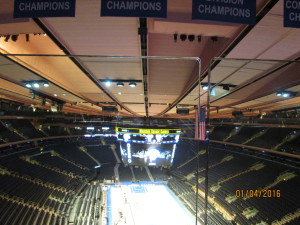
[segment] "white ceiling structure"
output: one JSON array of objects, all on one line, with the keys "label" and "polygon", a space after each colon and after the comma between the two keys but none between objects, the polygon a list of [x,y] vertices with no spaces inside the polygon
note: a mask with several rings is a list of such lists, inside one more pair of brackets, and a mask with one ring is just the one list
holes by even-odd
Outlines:
[{"label": "white ceiling structure", "polygon": [[[100,17],[100,0],[76,0],[76,17],[62,18],[12,19],[13,9],[13,1],[6,0],[0,11],[0,52],[5,55],[0,56],[0,98],[7,99],[42,108],[49,108],[55,99],[64,102],[63,111],[67,112],[98,115],[112,115],[102,112],[104,106],[117,106],[119,116],[150,117],[173,117],[184,118],[193,117],[195,106],[198,106],[199,86],[199,63],[195,58],[201,58],[201,83],[207,83],[209,66],[211,69],[210,80],[213,84],[215,95],[210,97],[211,117],[228,117],[235,109],[254,115],[259,113],[300,107],[300,63],[287,60],[298,60],[300,55],[300,29],[283,27],[283,1],[257,0],[257,22],[255,26],[205,21],[190,20],[192,1],[168,0],[167,19],[153,19]],[[49,87],[29,88],[25,86],[25,81],[39,81],[49,81]],[[200,106],[206,106],[208,91],[200,87]],[[176,115],[176,108],[190,108],[190,115]],[[180,34],[195,35],[195,41],[180,41]],[[275,95],[280,91],[292,91],[294,96],[287,98]],[[147,35],[139,35],[138,29],[143,26],[147,28]],[[8,35],[19,35],[17,40],[5,39]],[[137,87],[130,87],[129,82],[135,81]],[[110,87],[105,85],[107,80],[113,81]],[[230,85],[230,89],[223,90],[224,84]],[[42,97],[46,97],[46,104],[41,104]],[[116,86],[118,82],[124,83],[123,87]],[[178,34],[177,42],[174,41],[174,34]],[[36,93],[36,97],[32,99],[32,92]],[[26,34],[29,34],[29,41],[26,41]],[[154,57],[175,57],[168,59]],[[141,56],[150,56],[142,60]]]}]

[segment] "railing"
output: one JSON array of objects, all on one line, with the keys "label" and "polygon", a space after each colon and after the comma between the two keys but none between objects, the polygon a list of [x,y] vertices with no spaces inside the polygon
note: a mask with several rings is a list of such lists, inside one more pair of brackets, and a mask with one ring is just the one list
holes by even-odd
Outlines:
[{"label": "railing", "polygon": [[45,140],[58,139],[69,138],[84,137],[84,135],[72,135],[70,136],[57,136],[47,137],[43,137],[31,139],[24,140],[12,142],[9,142],[4,144],[0,144],[0,149],[4,147],[15,145],[31,142],[39,141],[41,140]]},{"label": "railing", "polygon": [[269,152],[275,154],[284,156],[297,159],[300,159],[300,156],[288,153],[276,151],[264,148],[252,146],[240,144],[233,143],[220,141],[212,140],[211,140],[208,142],[221,144],[234,146],[244,148],[256,150],[265,152]]}]

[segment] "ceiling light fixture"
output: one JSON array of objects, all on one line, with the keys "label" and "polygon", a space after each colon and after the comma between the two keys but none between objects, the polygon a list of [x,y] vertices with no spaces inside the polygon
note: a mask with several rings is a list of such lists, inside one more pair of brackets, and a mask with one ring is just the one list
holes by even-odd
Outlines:
[{"label": "ceiling light fixture", "polygon": [[291,97],[295,97],[297,93],[296,92],[288,91],[280,91],[282,92],[278,92],[275,94],[279,97],[283,97],[286,98]]},{"label": "ceiling light fixture", "polygon": [[10,35],[8,35],[6,36],[4,41],[7,42],[8,42],[9,38],[10,40]]},{"label": "ceiling light fixture", "polygon": [[185,41],[187,39],[187,35],[185,34],[181,34],[180,37],[181,41]]},{"label": "ceiling light fixture", "polygon": [[122,95],[122,93],[120,92],[118,92],[118,95]]},{"label": "ceiling light fixture", "polygon": [[124,83],[120,82],[118,82],[117,85],[119,87],[123,87],[124,85]]},{"label": "ceiling light fixture", "polygon": [[44,106],[46,105],[46,99],[45,98],[41,98],[41,105]]},{"label": "ceiling light fixture", "polygon": [[11,38],[12,41],[16,42],[18,40],[18,36],[20,35],[12,35]]},{"label": "ceiling light fixture", "polygon": [[24,85],[28,88],[31,88],[33,86],[29,83],[27,83]]},{"label": "ceiling light fixture", "polygon": [[[211,89],[215,87],[217,88],[222,87],[222,89],[228,91],[232,88],[234,88],[237,86],[232,84],[215,83],[210,83]],[[208,88],[209,84],[205,82],[201,83],[202,87],[203,90],[208,90]]]},{"label": "ceiling light fixture", "polygon": [[33,87],[37,88],[41,87],[40,86],[38,82],[34,82],[33,85]]},{"label": "ceiling light fixture", "polygon": [[29,34],[27,34],[25,35],[26,39],[26,42],[29,42]]},{"label": "ceiling light fixture", "polygon": [[218,41],[218,37],[216,36],[212,36],[211,38],[212,42],[217,42]]},{"label": "ceiling light fixture", "polygon": [[178,34],[176,33],[173,35],[174,41],[176,43],[178,38]]},{"label": "ceiling light fixture", "polygon": [[201,42],[202,38],[202,37],[203,36],[199,35],[197,36],[198,42]]},{"label": "ceiling light fixture", "polygon": [[106,81],[105,84],[108,88],[109,87],[111,86],[111,82],[110,81]]},{"label": "ceiling light fixture", "polygon": [[290,97],[290,93],[283,93],[282,96],[286,98],[289,97]]},{"label": "ceiling light fixture", "polygon": [[49,87],[49,83],[48,82],[44,82],[43,85],[45,87]]},{"label": "ceiling light fixture", "polygon": [[195,37],[195,35],[188,35],[188,39],[190,42],[194,41]]},{"label": "ceiling light fixture", "polygon": [[227,84],[223,85],[223,90],[229,91],[230,89],[229,85],[225,85]]},{"label": "ceiling light fixture", "polygon": [[136,87],[138,85],[134,82],[130,82],[129,85],[131,87]]},{"label": "ceiling light fixture", "polygon": [[27,88],[32,88],[30,87],[39,88],[42,86],[45,87],[49,87],[50,85],[48,81],[42,80],[24,80],[26,81],[22,81]]}]

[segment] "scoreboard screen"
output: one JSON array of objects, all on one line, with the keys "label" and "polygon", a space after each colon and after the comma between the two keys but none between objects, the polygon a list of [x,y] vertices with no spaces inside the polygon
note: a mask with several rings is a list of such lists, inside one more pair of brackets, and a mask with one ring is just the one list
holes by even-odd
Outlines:
[{"label": "scoreboard screen", "polygon": [[171,167],[175,153],[177,142],[178,144],[181,132],[181,129],[158,129],[136,128],[124,128],[116,127],[116,133],[117,137],[120,142],[120,148],[123,162],[126,164],[138,166],[154,166]]}]

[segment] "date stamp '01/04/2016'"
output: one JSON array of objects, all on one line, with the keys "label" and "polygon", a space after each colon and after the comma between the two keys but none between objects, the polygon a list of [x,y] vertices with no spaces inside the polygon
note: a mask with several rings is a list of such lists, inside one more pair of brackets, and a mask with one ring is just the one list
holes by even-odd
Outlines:
[{"label": "date stamp '01/04/2016'", "polygon": [[281,197],[281,195],[280,190],[273,190],[269,189],[267,190],[236,190],[235,192],[235,196],[239,198],[250,198],[254,197],[269,198],[277,198]]}]

